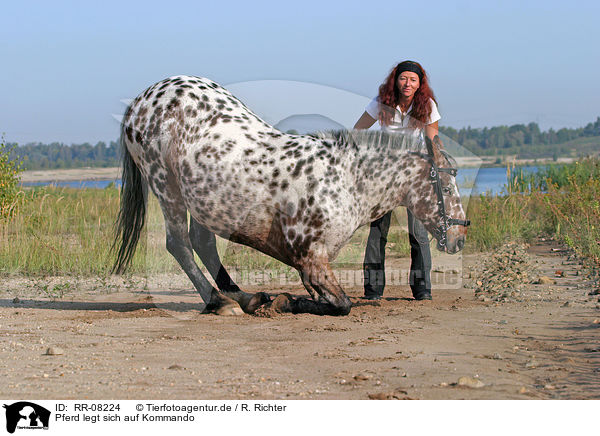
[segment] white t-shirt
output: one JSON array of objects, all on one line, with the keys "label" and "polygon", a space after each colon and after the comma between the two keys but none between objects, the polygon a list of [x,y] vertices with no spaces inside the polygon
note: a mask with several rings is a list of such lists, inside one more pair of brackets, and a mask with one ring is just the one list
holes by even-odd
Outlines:
[{"label": "white t-shirt", "polygon": [[[408,114],[412,108],[412,102],[411,105],[404,114],[397,105],[394,117],[390,126],[384,125],[381,126],[383,130],[389,133],[401,133],[419,135],[423,133],[421,128],[409,127],[410,116]],[[364,110],[373,118],[377,120],[379,115],[379,106],[378,97],[374,97]],[[429,120],[426,124],[429,125],[441,119],[436,103],[430,98],[432,109]]]}]

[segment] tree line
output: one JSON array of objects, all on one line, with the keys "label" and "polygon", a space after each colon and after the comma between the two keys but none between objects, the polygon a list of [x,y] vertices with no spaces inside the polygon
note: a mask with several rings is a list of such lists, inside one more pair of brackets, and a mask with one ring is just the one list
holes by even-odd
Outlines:
[{"label": "tree line", "polygon": [[[600,116],[593,122],[589,123],[583,128],[562,128],[558,130],[550,129],[542,132],[537,123],[521,124],[506,126],[475,128],[468,127],[458,130],[451,127],[440,126],[440,132],[449,137],[476,155],[498,156],[507,155],[518,155],[524,158],[571,156],[575,153],[580,155],[589,154],[600,149]],[[115,140],[109,143],[99,142],[94,145],[88,143],[67,145],[63,143],[54,142],[50,144],[33,143],[13,148],[13,157],[21,158],[25,169],[32,170],[90,167],[111,167],[118,166],[120,162],[120,146]]]},{"label": "tree line", "polygon": [[[496,155],[517,154],[523,157],[538,156],[541,152],[544,156],[549,153],[568,154],[573,149],[567,143],[584,138],[600,137],[600,116],[595,121],[588,123],[585,127],[577,128],[562,128],[558,130],[550,129],[546,131],[541,131],[537,123],[533,122],[528,124],[518,124],[510,126],[485,127],[476,129],[469,127],[458,130],[451,127],[440,127],[440,132],[449,137],[475,154],[480,155]],[[587,141],[579,141],[586,149]],[[594,142],[596,146],[600,145],[600,141]]]},{"label": "tree line", "polygon": [[62,169],[88,167],[114,167],[119,165],[120,161],[120,147],[117,141],[112,141],[108,144],[102,141],[92,145],[88,143],[67,145],[62,143],[54,142],[50,144],[34,143],[16,147],[13,150],[14,157],[21,158],[25,169],[29,170]]}]

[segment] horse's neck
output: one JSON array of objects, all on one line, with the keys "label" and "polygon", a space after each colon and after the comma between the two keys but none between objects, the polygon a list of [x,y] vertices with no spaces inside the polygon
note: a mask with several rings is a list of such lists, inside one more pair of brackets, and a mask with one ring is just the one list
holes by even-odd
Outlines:
[{"label": "horse's neck", "polygon": [[350,168],[355,182],[355,200],[358,204],[358,208],[360,215],[361,225],[368,223],[399,206],[407,206],[410,199],[413,187],[419,168],[418,157],[412,154],[394,149],[384,153],[375,153],[369,150],[361,150],[356,153]]}]

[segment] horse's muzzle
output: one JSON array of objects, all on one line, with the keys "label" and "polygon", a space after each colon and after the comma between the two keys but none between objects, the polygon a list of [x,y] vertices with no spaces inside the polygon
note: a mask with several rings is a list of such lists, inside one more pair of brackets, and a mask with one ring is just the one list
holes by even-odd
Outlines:
[{"label": "horse's muzzle", "polygon": [[445,246],[445,250],[442,250],[449,254],[454,254],[460,251],[464,248],[465,242],[465,236],[466,235],[462,234],[454,238],[448,238],[448,239]]}]

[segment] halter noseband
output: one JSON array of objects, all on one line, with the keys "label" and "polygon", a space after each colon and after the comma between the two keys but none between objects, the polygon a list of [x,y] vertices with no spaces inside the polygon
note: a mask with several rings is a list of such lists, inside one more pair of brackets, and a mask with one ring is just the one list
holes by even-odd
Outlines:
[{"label": "halter noseband", "polygon": [[[442,249],[446,247],[447,239],[447,230],[454,225],[460,225],[466,227],[470,225],[470,220],[462,220],[448,217],[446,213],[441,182],[439,174],[441,172],[447,173],[454,177],[457,175],[457,168],[453,167],[438,167],[435,163],[433,158],[431,155],[418,152],[413,152],[410,154],[414,154],[426,160],[430,163],[431,167],[429,174],[430,183],[434,184],[434,189],[436,193],[438,209],[440,217],[440,221],[438,227],[434,230],[433,235],[438,240],[438,247]],[[441,150],[440,151],[450,164],[450,157],[445,151]]]}]

